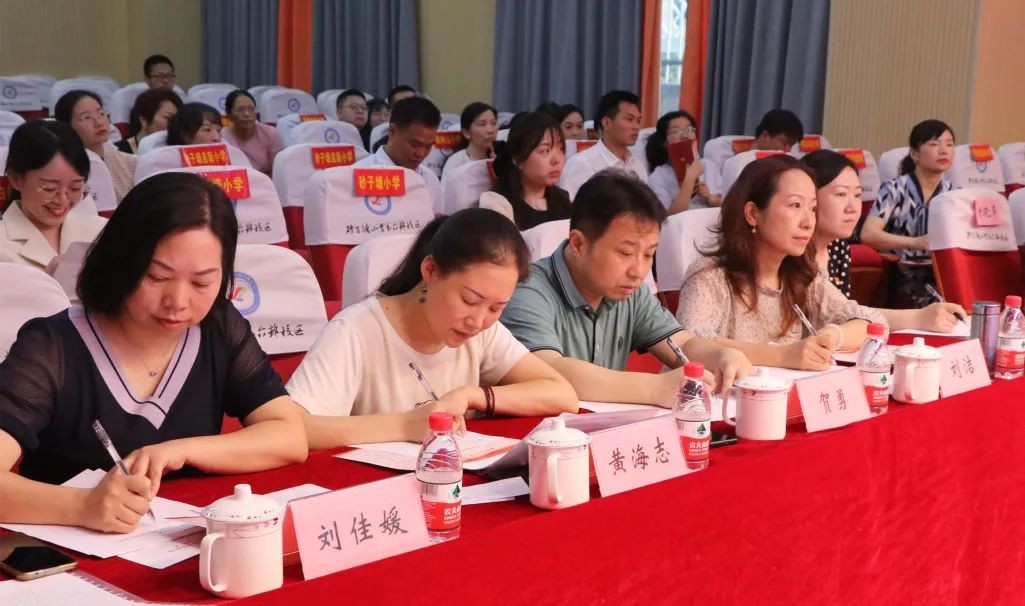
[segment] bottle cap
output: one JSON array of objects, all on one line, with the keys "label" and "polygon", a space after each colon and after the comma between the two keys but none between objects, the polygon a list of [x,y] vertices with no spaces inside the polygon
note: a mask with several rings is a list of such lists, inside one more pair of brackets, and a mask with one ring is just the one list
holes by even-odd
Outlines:
[{"label": "bottle cap", "polygon": [[454,418],[450,413],[444,412],[434,412],[429,415],[429,428],[433,431],[452,431]]},{"label": "bottle cap", "polygon": [[684,367],[684,373],[687,378],[702,379],[704,375],[704,365],[699,362],[688,362]]},{"label": "bottle cap", "polygon": [[885,333],[885,328],[883,324],[879,323],[869,323],[867,329],[867,334],[874,336],[881,336]]},{"label": "bottle cap", "polygon": [[1015,295],[1008,295],[1005,299],[1005,307],[1014,308],[1020,308],[1022,303],[1022,297]]}]

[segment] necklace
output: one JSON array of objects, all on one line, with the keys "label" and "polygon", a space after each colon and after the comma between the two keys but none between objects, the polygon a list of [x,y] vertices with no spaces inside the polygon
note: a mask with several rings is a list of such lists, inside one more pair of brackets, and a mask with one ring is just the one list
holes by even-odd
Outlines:
[{"label": "necklace", "polygon": [[[126,341],[147,370],[149,378],[156,377],[158,374],[157,370],[150,366],[140,351],[128,337],[126,332],[119,322],[118,325]],[[177,344],[175,344],[168,353],[165,353],[160,360],[165,361],[169,358]]]}]

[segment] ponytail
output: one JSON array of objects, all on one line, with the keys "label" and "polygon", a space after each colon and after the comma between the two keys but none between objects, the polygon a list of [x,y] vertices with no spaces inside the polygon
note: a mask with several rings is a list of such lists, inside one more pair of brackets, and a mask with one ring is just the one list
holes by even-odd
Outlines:
[{"label": "ponytail", "polygon": [[423,260],[430,254],[431,242],[443,224],[450,217],[447,215],[438,215],[421,230],[407,254],[393,272],[383,280],[378,290],[381,295],[390,296],[402,294],[412,290],[422,281],[421,268]]},{"label": "ponytail", "polygon": [[[929,119],[918,123],[913,128],[909,136],[909,149],[918,150],[921,146],[929,141],[940,138],[945,132],[949,132],[954,139],[954,133],[948,124],[942,121],[934,119]],[[915,171],[916,165],[910,154],[902,160],[900,167],[900,174],[909,174]]]},{"label": "ponytail", "polygon": [[915,169],[916,165],[914,161],[909,154],[904,157],[901,161],[899,167],[899,174],[903,175],[913,173]]}]

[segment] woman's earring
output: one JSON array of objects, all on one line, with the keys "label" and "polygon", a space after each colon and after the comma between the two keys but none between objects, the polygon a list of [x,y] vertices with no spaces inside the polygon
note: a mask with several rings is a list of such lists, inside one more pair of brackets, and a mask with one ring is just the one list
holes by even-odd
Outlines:
[{"label": "woman's earring", "polygon": [[421,304],[425,303],[426,299],[427,292],[427,288],[425,284],[424,286],[421,287],[418,299],[418,302]]},{"label": "woman's earring", "polygon": [[758,233],[757,232],[757,230],[756,226],[753,226],[751,229],[751,233],[754,234]]}]

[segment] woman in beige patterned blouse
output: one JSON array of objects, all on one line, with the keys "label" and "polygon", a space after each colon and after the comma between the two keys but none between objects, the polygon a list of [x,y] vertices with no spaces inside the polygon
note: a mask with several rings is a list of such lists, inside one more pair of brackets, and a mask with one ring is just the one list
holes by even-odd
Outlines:
[{"label": "woman in beige patterned blouse", "polygon": [[[816,224],[816,188],[810,172],[791,156],[779,154],[754,161],[745,168],[724,199],[716,246],[688,268],[681,291],[677,318],[685,330],[744,352],[754,364],[808,370],[827,370],[835,350],[857,350],[864,339],[868,321],[885,322],[880,314],[849,300],[816,269],[814,246],[809,246]],[[818,335],[808,334],[794,310],[796,304],[806,315]]]}]

